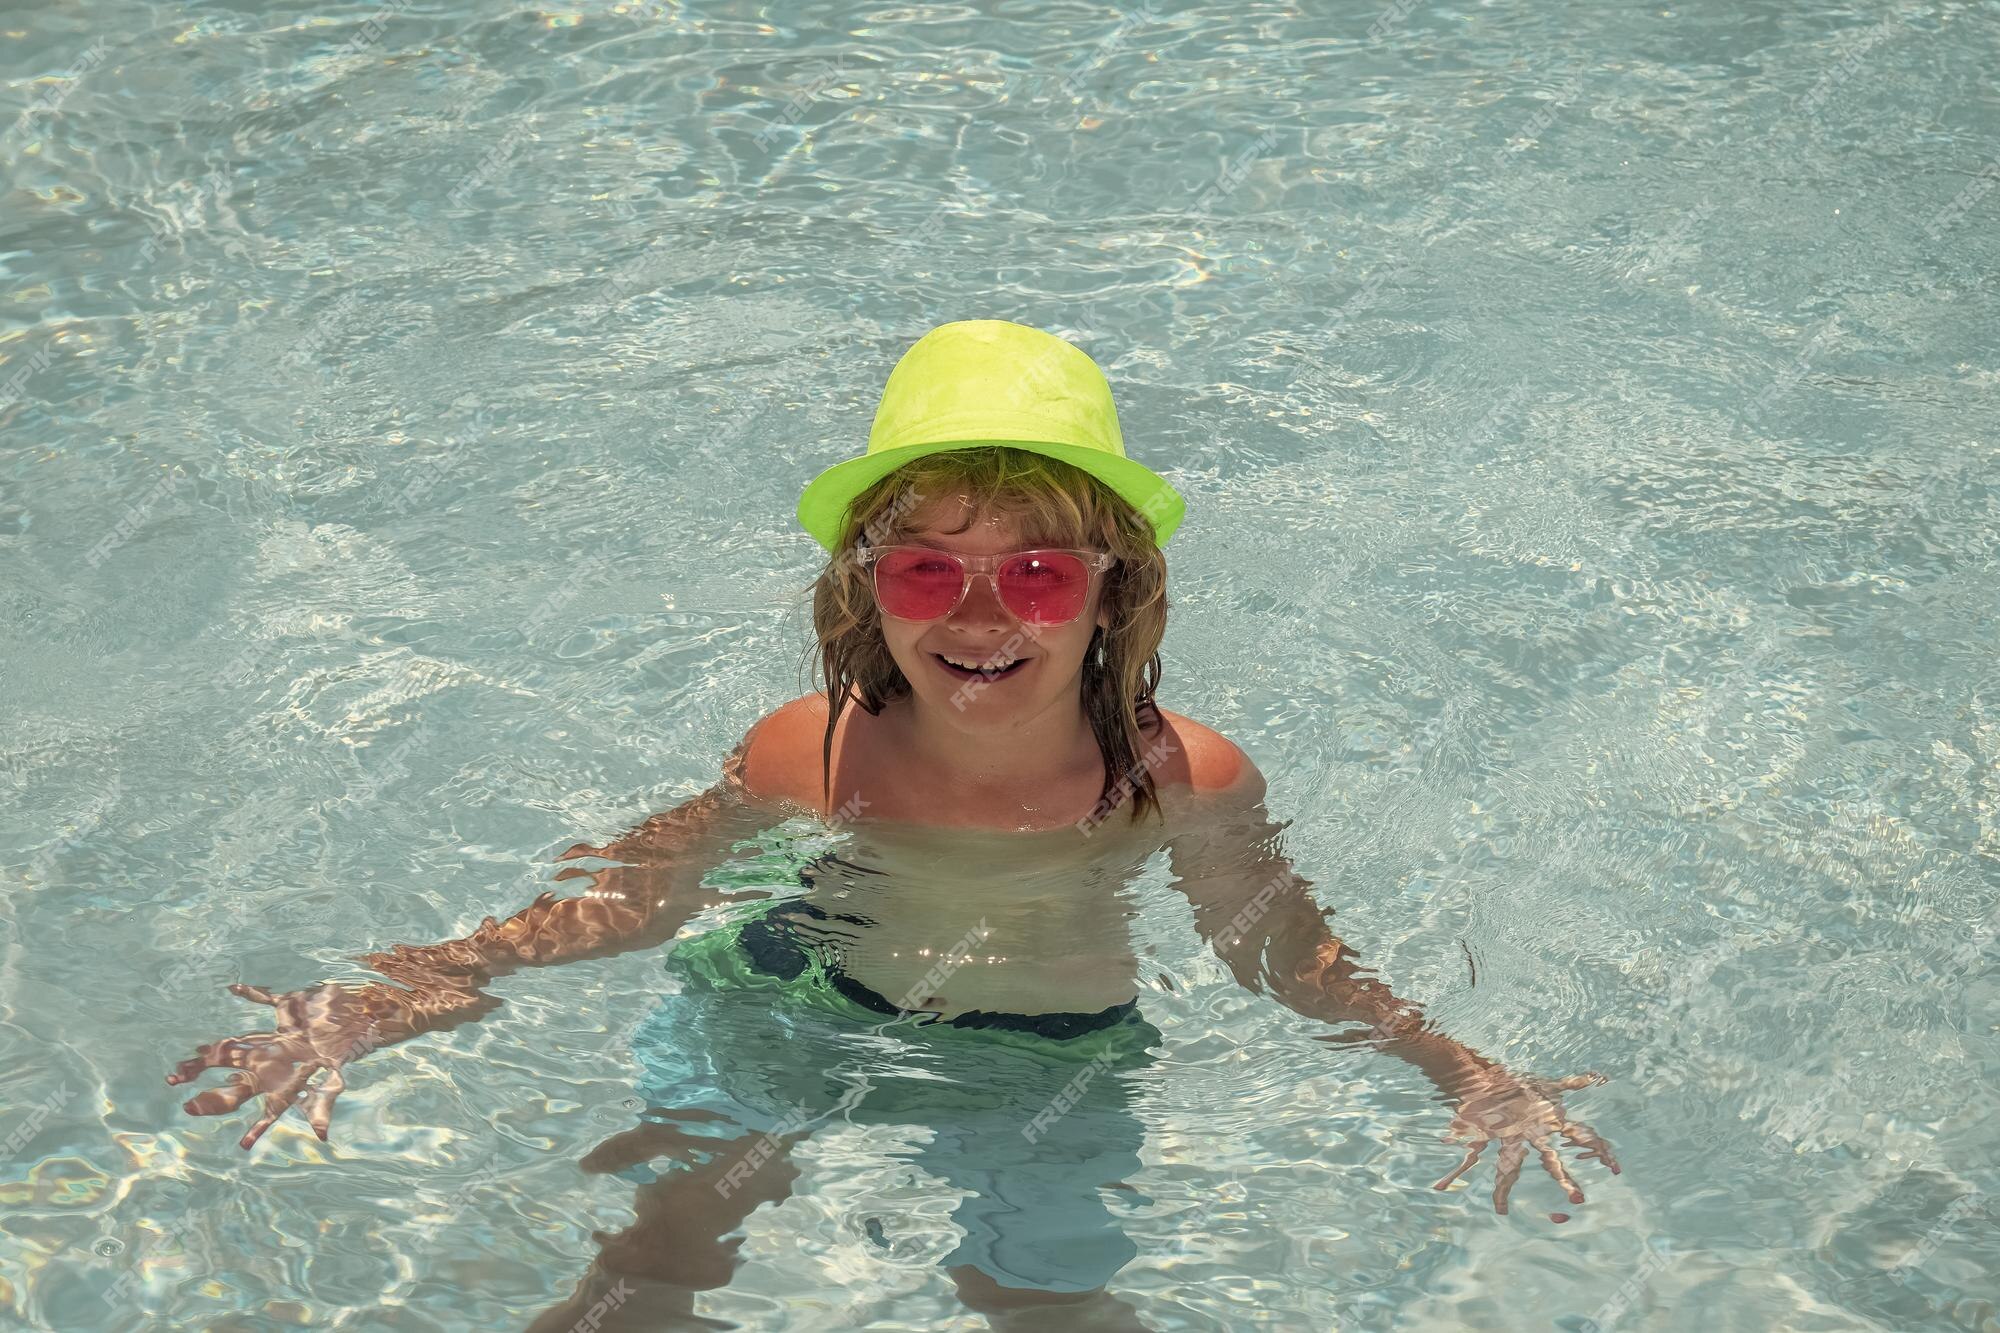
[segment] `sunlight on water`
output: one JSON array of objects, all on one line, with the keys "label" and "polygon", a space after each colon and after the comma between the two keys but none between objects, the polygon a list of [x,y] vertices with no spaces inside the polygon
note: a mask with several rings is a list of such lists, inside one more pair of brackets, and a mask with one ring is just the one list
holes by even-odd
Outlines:
[{"label": "sunlight on water", "polygon": [[[814,1111],[788,1196],[748,1212],[736,1273],[693,1307],[726,1328],[976,1327],[945,1270],[979,1212],[952,1139],[1068,1094],[1074,1177],[1099,1183],[1106,1228],[1048,1263],[1123,1256],[1109,1289],[1146,1328],[1987,1329],[1996,1317],[1993,944],[2000,873],[2000,497],[1997,16],[1991,5],[1620,9],[1013,5],[806,9],[608,3],[552,11],[401,3],[194,9],[123,2],[17,9],[5,35],[0,268],[0,1310],[34,1329],[548,1328],[641,1319],[596,1269],[600,1240],[635,1226],[677,1091]],[[356,1060],[326,1144],[295,1114],[241,1153],[253,1111],[190,1119],[161,1076],[199,1044],[267,1022],[224,986],[363,982],[366,952],[458,938],[548,889],[555,857],[695,795],[751,722],[797,693],[818,549],[792,520],[803,482],[860,447],[888,367],[927,328],[987,316],[1070,337],[1108,371],[1129,451],[1182,489],[1161,702],[1236,739],[1263,768],[1288,854],[1352,949],[1459,1041],[1535,1074],[1605,1073],[1568,1104],[1616,1146],[1623,1174],[1578,1162],[1579,1206],[1528,1165],[1506,1217],[1493,1214],[1490,1159],[1444,1192],[1450,1112],[1423,1074],[1244,989],[1204,944],[1160,856],[1013,870],[948,838],[920,865],[842,828],[772,826],[709,880],[734,892],[685,934],[737,929],[827,852],[863,868],[814,889],[846,912],[927,893],[953,910],[928,939],[1012,939],[1042,962],[1036,986],[1105,984],[1077,960],[1124,948],[1141,981],[1138,1012],[1087,1086],[1003,1042],[959,1060],[958,1032],[697,1004],[716,954],[652,949],[503,978],[489,1017]],[[944,987],[983,1011],[1023,1003],[997,962]],[[925,938],[883,933],[899,985],[933,982]]]}]

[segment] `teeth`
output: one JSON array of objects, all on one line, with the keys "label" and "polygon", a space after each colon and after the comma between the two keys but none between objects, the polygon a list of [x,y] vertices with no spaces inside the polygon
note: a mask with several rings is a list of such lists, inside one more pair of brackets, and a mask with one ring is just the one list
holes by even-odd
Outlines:
[{"label": "teeth", "polygon": [[962,661],[940,654],[943,659],[949,663],[962,669],[978,671],[983,670],[998,671],[1010,666],[1019,659],[1012,658],[999,660],[983,664]]}]

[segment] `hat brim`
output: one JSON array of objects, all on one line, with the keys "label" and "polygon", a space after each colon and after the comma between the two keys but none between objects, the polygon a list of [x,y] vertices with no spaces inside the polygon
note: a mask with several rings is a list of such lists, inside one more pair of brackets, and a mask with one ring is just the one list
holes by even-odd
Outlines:
[{"label": "hat brim", "polygon": [[1131,459],[1097,449],[1056,442],[1013,439],[972,439],[921,443],[882,450],[837,464],[820,473],[806,487],[797,506],[798,521],[829,553],[835,551],[846,512],[854,499],[883,477],[911,461],[931,454],[973,447],[1005,446],[1043,455],[1073,465],[1099,479],[1151,521],[1157,546],[1164,547],[1185,516],[1185,499],[1164,478]]}]

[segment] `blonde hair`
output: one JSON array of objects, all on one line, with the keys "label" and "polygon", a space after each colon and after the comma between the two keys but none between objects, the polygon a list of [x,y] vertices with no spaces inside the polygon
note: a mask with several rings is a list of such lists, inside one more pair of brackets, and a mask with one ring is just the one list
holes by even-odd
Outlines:
[{"label": "blonde hair", "polygon": [[867,569],[856,557],[857,542],[864,534],[872,545],[892,544],[914,534],[914,516],[934,495],[963,495],[976,513],[1016,518],[1024,544],[1108,551],[1117,561],[1102,574],[1102,604],[1111,625],[1097,627],[1085,655],[1082,678],[1083,707],[1104,760],[1104,785],[1090,819],[1101,822],[1130,794],[1134,824],[1149,810],[1161,814],[1151,771],[1157,757],[1140,758],[1142,740],[1164,723],[1153,700],[1162,674],[1158,651],[1166,626],[1166,565],[1148,518],[1089,473],[1054,458],[1004,446],[977,446],[925,455],[882,478],[851,502],[834,551],[811,589],[819,682],[830,704],[822,755],[826,799],[830,805],[832,748],[836,727],[850,699],[872,715],[911,690],[887,649]]}]

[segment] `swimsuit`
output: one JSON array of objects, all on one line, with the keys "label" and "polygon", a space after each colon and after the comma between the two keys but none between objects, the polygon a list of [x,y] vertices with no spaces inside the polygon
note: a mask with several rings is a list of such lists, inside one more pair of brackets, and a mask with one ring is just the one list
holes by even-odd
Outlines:
[{"label": "swimsuit", "polygon": [[[742,927],[738,937],[753,967],[764,974],[791,981],[808,967],[810,946],[803,941],[814,933],[804,922],[838,922],[871,925],[866,918],[830,913],[802,900],[787,900]],[[1051,1012],[1032,1015],[992,1011],[966,1011],[949,1019],[930,1019],[960,1028],[1003,1030],[1062,1040],[1113,1026],[1136,1012],[1136,999],[1092,1013]],[[825,982],[841,995],[876,1013],[893,1017],[922,1012],[905,1009],[846,974],[837,951],[823,943],[818,956]]]},{"label": "swimsuit", "polygon": [[[938,1264],[973,1264],[1001,1285],[1073,1292],[1101,1287],[1137,1253],[1099,1194],[1110,1186],[1121,1202],[1147,1202],[1124,1183],[1139,1172],[1143,1131],[1129,1110],[1134,1072],[1146,1068],[1163,1039],[1131,1001],[1099,1012],[1028,1015],[975,1011],[947,1020],[902,1009],[841,970],[837,941],[843,924],[867,925],[794,898],[754,904],[723,926],[677,943],[668,956],[667,972],[680,982],[636,1032],[632,1046],[642,1066],[641,1094],[655,1115],[704,1110],[724,1118],[679,1122],[690,1133],[734,1138],[867,1124],[908,1125],[928,1132],[929,1143],[891,1151],[968,1195],[951,1215],[965,1236]],[[920,1216],[888,1213],[844,1219],[843,1229],[876,1242],[923,1246]],[[642,1183],[658,1178],[649,1165],[619,1173]],[[748,1141],[726,1150],[740,1156],[754,1147]]]}]

